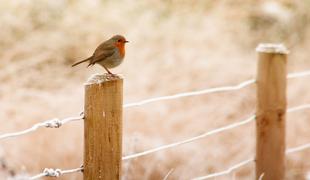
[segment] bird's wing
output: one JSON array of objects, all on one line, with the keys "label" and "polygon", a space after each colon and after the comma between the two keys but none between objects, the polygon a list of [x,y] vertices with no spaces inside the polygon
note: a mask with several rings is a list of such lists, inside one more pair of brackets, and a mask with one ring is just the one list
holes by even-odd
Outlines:
[{"label": "bird's wing", "polygon": [[112,56],[115,51],[114,50],[114,46],[110,45],[106,44],[108,43],[103,43],[99,46],[98,46],[93,55],[93,57],[90,61],[89,65],[94,65],[94,64],[103,60],[110,56]]}]

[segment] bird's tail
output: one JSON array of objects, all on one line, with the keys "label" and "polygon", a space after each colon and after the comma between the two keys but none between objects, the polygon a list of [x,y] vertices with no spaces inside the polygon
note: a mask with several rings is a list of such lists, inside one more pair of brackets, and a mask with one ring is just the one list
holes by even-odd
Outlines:
[{"label": "bird's tail", "polygon": [[73,64],[72,63],[72,67],[73,67],[87,61],[91,59],[92,57],[92,56],[88,58],[81,61],[77,62]]}]

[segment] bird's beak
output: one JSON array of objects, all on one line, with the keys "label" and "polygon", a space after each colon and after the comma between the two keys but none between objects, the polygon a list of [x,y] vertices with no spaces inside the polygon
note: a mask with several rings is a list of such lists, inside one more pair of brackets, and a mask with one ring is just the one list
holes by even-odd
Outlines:
[{"label": "bird's beak", "polygon": [[130,42],[126,40],[125,43],[129,43]]}]

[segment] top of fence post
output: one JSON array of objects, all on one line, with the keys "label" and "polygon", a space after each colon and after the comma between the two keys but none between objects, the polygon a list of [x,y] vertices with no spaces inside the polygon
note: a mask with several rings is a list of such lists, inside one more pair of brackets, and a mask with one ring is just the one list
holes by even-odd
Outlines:
[{"label": "top of fence post", "polygon": [[270,53],[285,54],[289,54],[289,50],[282,44],[274,44],[266,43],[262,43],[258,45],[256,49],[257,52],[266,53]]},{"label": "top of fence post", "polygon": [[84,85],[99,84],[104,82],[116,80],[121,79],[123,79],[122,75],[118,74],[110,74],[106,73],[104,74],[94,74],[88,78],[88,79]]}]

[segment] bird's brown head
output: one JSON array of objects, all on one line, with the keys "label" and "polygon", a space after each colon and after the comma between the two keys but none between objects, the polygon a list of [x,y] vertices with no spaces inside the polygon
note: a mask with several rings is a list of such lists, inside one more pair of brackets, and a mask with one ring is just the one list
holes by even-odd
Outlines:
[{"label": "bird's brown head", "polygon": [[129,42],[130,41],[127,41],[125,37],[121,35],[116,35],[111,38],[112,40],[115,44],[115,45],[119,50],[121,56],[124,57],[125,55],[125,44]]}]

